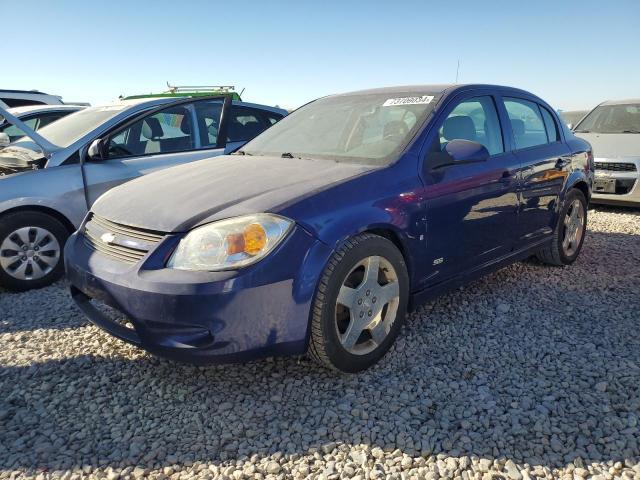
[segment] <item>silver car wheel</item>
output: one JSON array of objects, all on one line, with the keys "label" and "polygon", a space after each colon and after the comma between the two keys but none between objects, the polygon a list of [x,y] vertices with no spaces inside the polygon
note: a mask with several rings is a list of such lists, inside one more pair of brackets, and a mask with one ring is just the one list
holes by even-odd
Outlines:
[{"label": "silver car wheel", "polygon": [[27,281],[41,279],[51,272],[59,262],[61,254],[61,247],[55,236],[47,230],[40,227],[30,226],[17,229],[6,236],[0,245],[0,267],[9,275],[14,278]]},{"label": "silver car wheel", "polygon": [[564,254],[568,257],[574,255],[578,248],[584,234],[585,218],[585,212],[583,204],[579,199],[575,199],[572,203],[565,216],[564,221],[564,234],[562,244]]},{"label": "silver car wheel", "polygon": [[339,339],[342,345],[349,353],[357,355],[364,355],[371,352],[385,341],[396,318],[400,299],[400,288],[396,271],[388,260],[380,256],[371,256],[363,259],[355,265],[347,275],[339,291],[336,308],[336,328]]}]

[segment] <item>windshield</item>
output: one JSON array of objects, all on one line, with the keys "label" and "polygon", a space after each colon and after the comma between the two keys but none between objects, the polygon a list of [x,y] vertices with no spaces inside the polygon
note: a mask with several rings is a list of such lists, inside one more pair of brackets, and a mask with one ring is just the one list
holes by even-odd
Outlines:
[{"label": "windshield", "polygon": [[420,127],[436,102],[433,96],[412,92],[402,93],[340,95],[319,99],[297,110],[274,125],[246,145],[241,152],[252,155],[274,155],[295,158],[316,158],[333,160],[339,162],[361,163],[372,165],[387,165],[396,159]]},{"label": "windshield", "polygon": [[67,147],[108,120],[114,117],[125,109],[130,108],[130,105],[117,104],[113,105],[98,107],[93,107],[78,111],[67,116],[38,130],[38,133],[47,140],[55,145],[65,148]]},{"label": "windshield", "polygon": [[640,104],[621,104],[619,105],[602,105],[597,107],[582,120],[576,127],[575,132],[612,133],[640,133]]}]

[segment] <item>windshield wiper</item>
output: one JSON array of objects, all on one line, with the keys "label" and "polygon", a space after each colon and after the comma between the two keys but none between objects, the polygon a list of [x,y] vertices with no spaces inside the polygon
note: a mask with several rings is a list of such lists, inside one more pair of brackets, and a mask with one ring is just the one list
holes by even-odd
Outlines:
[{"label": "windshield wiper", "polygon": [[253,155],[249,153],[242,150],[238,150],[238,151],[231,153],[231,155],[242,155],[251,156]]},{"label": "windshield wiper", "polygon": [[294,157],[292,153],[288,152],[285,152],[281,154],[281,158],[288,158],[293,159]]},{"label": "windshield wiper", "polygon": [[630,129],[626,129],[628,130],[623,130],[622,133],[636,133],[634,134],[640,133],[640,130]]},{"label": "windshield wiper", "polygon": [[590,130],[574,130],[574,132],[579,133],[590,133]]}]

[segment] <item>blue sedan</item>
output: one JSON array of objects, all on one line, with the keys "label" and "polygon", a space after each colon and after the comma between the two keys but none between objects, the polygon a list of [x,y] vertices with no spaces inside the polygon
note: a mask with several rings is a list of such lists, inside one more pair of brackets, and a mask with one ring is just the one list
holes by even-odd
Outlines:
[{"label": "blue sedan", "polygon": [[325,97],[302,107],[229,156],[218,157],[216,162],[201,161],[154,173],[114,189],[101,197],[66,246],[66,265],[73,298],[92,321],[114,335],[162,357],[201,364],[219,361],[239,361],[266,355],[308,353],[321,364],[347,373],[367,369],[384,355],[398,336],[407,311],[422,301],[506,265],[535,254],[544,263],[569,266],[578,257],[586,234],[587,208],[593,180],[593,158],[590,145],[567,130],[553,108],[539,98],[520,89],[483,85],[453,85],[386,88]]}]

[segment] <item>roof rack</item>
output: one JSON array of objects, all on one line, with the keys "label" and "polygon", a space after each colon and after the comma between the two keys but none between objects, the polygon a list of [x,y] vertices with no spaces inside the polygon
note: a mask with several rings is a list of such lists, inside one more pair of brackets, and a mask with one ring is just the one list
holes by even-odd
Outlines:
[{"label": "roof rack", "polygon": [[227,94],[235,92],[235,87],[233,86],[218,85],[202,86],[184,86],[170,85],[168,81],[166,86],[170,89],[166,93],[171,93],[173,94],[186,92],[193,93],[202,93],[223,94]]}]

